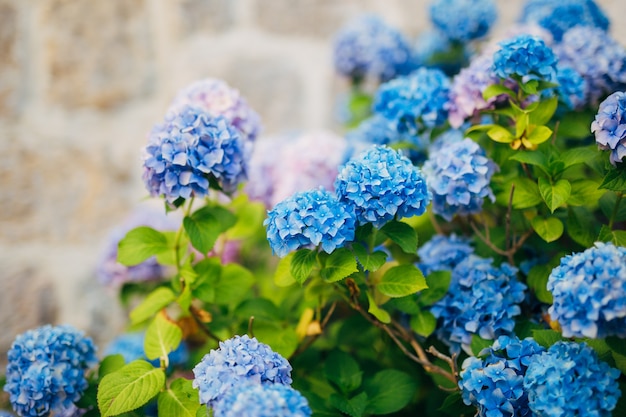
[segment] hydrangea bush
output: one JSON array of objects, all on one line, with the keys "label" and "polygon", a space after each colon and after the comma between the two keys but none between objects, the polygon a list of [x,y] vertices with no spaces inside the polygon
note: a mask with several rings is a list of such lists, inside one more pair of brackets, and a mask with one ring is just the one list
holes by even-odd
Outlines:
[{"label": "hydrangea bush", "polygon": [[415,52],[403,34],[373,15],[346,25],[334,39],[335,67],[350,89],[345,131],[314,131],[260,139],[260,118],[239,93],[221,80],[204,79],[183,88],[148,136],[143,159],[145,190],[160,205],[158,213],[139,216],[113,236],[99,268],[102,283],[119,294],[129,312],[128,332],[98,353],[90,338],[69,326],[46,326],[18,335],[8,355],[0,415],[37,416],[354,416],[621,416],[626,414],[626,232],[625,97],[626,49],[607,32],[609,20],[593,0],[527,0],[519,22],[500,39],[488,38],[497,12],[494,1],[434,1],[430,9],[437,42]]}]

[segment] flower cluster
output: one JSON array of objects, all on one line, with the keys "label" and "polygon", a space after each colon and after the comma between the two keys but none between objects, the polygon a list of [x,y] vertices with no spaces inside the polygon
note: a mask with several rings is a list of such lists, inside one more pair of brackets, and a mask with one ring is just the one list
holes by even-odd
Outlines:
[{"label": "flower cluster", "polygon": [[337,200],[335,196],[322,188],[319,189],[297,193],[278,203],[273,209],[268,212],[268,218],[263,222],[267,229],[267,238],[274,253],[281,257],[300,248],[313,248],[320,245],[325,252],[329,253],[346,243],[354,240],[356,221],[355,213],[353,208]]},{"label": "flower cluster", "polygon": [[614,166],[618,162],[622,162],[623,158],[626,154],[626,92],[615,92],[608,97],[601,103],[597,114],[591,126],[591,130],[594,134],[599,147],[604,150],[611,150],[610,161]]},{"label": "flower cluster", "polygon": [[438,126],[444,123],[448,115],[446,110],[450,85],[450,81],[441,70],[424,68],[422,67],[407,76],[397,78],[381,85],[376,93],[373,109],[392,122],[396,130],[413,134]]},{"label": "flower cluster", "polygon": [[452,350],[458,350],[459,345],[464,348],[469,347],[473,333],[484,339],[492,340],[501,335],[508,335],[513,331],[515,324],[515,317],[522,313],[519,304],[524,300],[526,287],[523,283],[519,282],[516,277],[517,269],[507,264],[502,264],[499,268],[494,266],[491,259],[484,259],[474,255],[470,255],[455,267],[452,273],[451,283],[446,296],[432,306],[431,311],[438,320],[438,326],[437,333],[440,339],[451,346]]},{"label": "flower cluster", "polygon": [[488,196],[493,202],[495,198],[489,185],[496,166],[491,160],[486,157],[483,149],[475,142],[467,138],[461,141],[452,143],[441,150],[432,154],[423,166],[429,188],[433,197],[433,212],[449,221],[456,215],[465,215],[481,212],[484,199]]},{"label": "flower cluster", "polygon": [[530,338],[520,340],[516,337],[500,336],[487,351],[488,355],[483,359],[472,357],[467,358],[463,363],[459,384],[465,404],[477,406],[478,416],[483,417],[499,416],[504,417],[530,416],[531,414],[528,404],[528,396],[523,387],[525,373],[532,358],[546,350]]},{"label": "flower cluster", "polygon": [[554,302],[549,311],[551,318],[558,321],[565,337],[578,337],[601,338],[612,335],[626,337],[626,248],[617,247],[610,243],[597,242],[594,247],[588,249],[583,252],[563,257],[559,266],[553,269],[549,277],[547,287],[553,296]]},{"label": "flower cluster", "polygon": [[562,103],[569,109],[579,109],[584,107],[585,99],[587,95],[587,85],[583,77],[575,70],[572,67],[560,65],[557,68],[557,82],[559,85],[557,88],[557,93]]},{"label": "flower cluster", "polygon": [[335,35],[333,52],[336,71],[340,74],[355,79],[360,79],[368,76],[384,81],[391,79],[399,75],[406,75],[414,69],[412,54],[408,43],[399,31],[389,26],[385,22],[375,15],[363,15],[351,21]]},{"label": "flower cluster", "polygon": [[431,3],[429,11],[431,19],[435,27],[446,35],[449,39],[457,41],[465,42],[482,37],[487,34],[490,29],[497,18],[497,8],[494,0],[436,0]]},{"label": "flower cluster", "polygon": [[557,342],[546,351],[538,355],[533,356],[528,366],[524,380],[524,389],[528,392],[529,406],[533,413],[538,416],[561,416],[565,417],[584,416],[610,417],[613,410],[621,393],[617,382],[620,372],[599,359],[595,351],[583,343],[579,344],[574,342]]},{"label": "flower cluster", "polygon": [[277,384],[290,385],[292,381],[291,376],[291,366],[288,361],[265,344],[260,342],[255,338],[244,335],[235,337],[219,343],[219,349],[210,351],[193,370],[194,374],[193,387],[199,390],[200,402],[212,407],[226,395],[228,391],[242,384]]},{"label": "flower cluster", "polygon": [[514,76],[526,79],[536,78],[549,81],[554,79],[556,75],[556,67],[557,59],[553,51],[541,38],[529,35],[522,34],[499,43],[500,49],[495,52],[493,59],[493,71],[498,77],[505,79]]},{"label": "flower cluster", "polygon": [[309,417],[312,413],[307,400],[299,392],[288,386],[276,384],[270,385],[249,385],[243,384],[236,387],[226,393],[221,401],[216,403],[213,412],[213,417]]},{"label": "flower cluster", "polygon": [[521,21],[528,23],[535,23],[550,31],[557,41],[561,40],[564,33],[575,26],[595,27],[606,31],[609,26],[609,20],[603,12],[593,0],[526,0],[522,13]]},{"label": "flower cluster", "polygon": [[[125,333],[115,338],[107,347],[104,351],[104,356],[117,354],[122,355],[126,363],[139,359],[147,360],[144,351],[144,347],[145,333],[141,332],[135,332],[133,333]],[[182,365],[188,360],[189,354],[186,343],[179,343],[179,347],[168,355],[169,363],[173,365]],[[159,359],[152,361],[154,366],[159,366]]]},{"label": "flower cluster", "polygon": [[385,146],[374,146],[367,151],[352,159],[342,166],[336,180],[335,185],[336,192],[340,200],[355,209],[357,219],[360,224],[373,223],[376,227],[380,227],[395,217],[399,219],[423,214],[431,199],[431,195],[420,170],[412,164],[410,160],[399,152]]},{"label": "flower cluster", "polygon": [[589,27],[576,27],[565,33],[561,42],[555,46],[554,50],[559,59],[559,64],[569,66],[582,76],[586,84],[584,104],[594,106],[608,94],[626,87],[626,48],[601,29]]},{"label": "flower cluster", "polygon": [[435,235],[416,252],[420,258],[419,267],[425,275],[435,271],[448,270],[452,270],[462,261],[475,251],[467,238],[459,237],[454,233],[449,236],[441,235]]},{"label": "flower cluster", "polygon": [[47,325],[28,331],[16,337],[7,355],[8,361],[4,390],[10,394],[10,401],[15,411],[21,416],[46,416],[53,412],[58,412],[72,407],[74,402],[78,401],[87,387],[85,372],[89,367],[97,362],[93,341],[76,329],[68,325],[54,327]]},{"label": "flower cluster", "polygon": [[152,196],[162,196],[170,203],[195,196],[202,197],[208,194],[211,179],[215,180],[225,192],[233,192],[239,183],[247,178],[247,168],[248,162],[244,144],[238,131],[222,116],[212,117],[199,107],[184,106],[175,112],[168,113],[165,123],[156,127],[150,134],[149,142],[144,151],[144,170],[143,179]]}]

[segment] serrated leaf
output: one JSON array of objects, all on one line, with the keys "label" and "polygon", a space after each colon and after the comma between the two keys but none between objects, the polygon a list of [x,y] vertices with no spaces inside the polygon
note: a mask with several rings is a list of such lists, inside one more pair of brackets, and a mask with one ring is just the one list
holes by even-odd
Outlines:
[{"label": "serrated leaf", "polygon": [[207,258],[194,265],[194,271],[198,274],[192,285],[192,295],[206,303],[211,304],[215,303],[215,291],[216,283],[220,280],[223,268],[219,259],[215,258]]},{"label": "serrated leaf", "polygon": [[620,230],[613,230],[609,229],[607,225],[603,225],[601,229],[597,240],[601,242],[611,242],[617,246],[626,246],[626,231]]},{"label": "serrated leaf", "polygon": [[538,344],[546,348],[548,348],[557,342],[563,340],[563,339],[560,333],[556,331],[547,329],[543,329],[539,330],[532,330],[533,337]]},{"label": "serrated leaf", "polygon": [[503,143],[511,143],[516,137],[508,130],[502,126],[494,125],[487,132],[488,137],[496,142]]},{"label": "serrated leaf", "polygon": [[511,97],[515,97],[516,95],[514,91],[503,85],[499,84],[492,84],[484,89],[483,94],[483,100],[487,101],[492,98],[501,95],[507,95]]},{"label": "serrated leaf", "polygon": [[358,261],[361,265],[365,271],[375,272],[386,262],[388,255],[384,252],[380,251],[376,251],[370,254],[365,247],[359,243],[355,243],[352,245],[352,249],[357,258]]},{"label": "serrated leaf", "polygon": [[541,196],[552,213],[558,208],[566,202],[570,195],[571,191],[571,185],[569,181],[565,179],[559,179],[556,183],[552,184],[549,180],[542,177],[538,182],[539,189]]},{"label": "serrated leaf", "polygon": [[427,288],[427,284],[425,278],[420,270],[413,265],[400,265],[391,268],[385,273],[376,287],[381,293],[390,297],[403,297]]},{"label": "serrated leaf", "polygon": [[310,275],[317,263],[317,252],[309,249],[300,249],[294,253],[291,259],[290,270],[290,274],[298,283],[303,284]]},{"label": "serrated leaf", "polygon": [[599,152],[597,146],[593,145],[593,146],[576,147],[569,149],[561,154],[559,158],[564,164],[565,168],[578,164],[582,164],[587,162],[587,161],[596,157]]},{"label": "serrated leaf", "polygon": [[358,364],[352,357],[352,356],[344,352],[335,350],[329,354],[324,365],[325,375],[327,379],[335,384],[343,394],[349,394],[361,386],[363,373]]},{"label": "serrated leaf", "polygon": [[558,102],[558,97],[554,96],[552,98],[539,102],[535,108],[529,113],[530,119],[530,123],[534,125],[544,125],[548,123],[554,114],[557,108]]},{"label": "serrated leaf", "polygon": [[261,322],[260,320],[254,322],[254,326],[253,328],[255,337],[260,341],[270,346],[272,350],[278,353],[287,359],[294,353],[298,346],[299,342],[298,336],[294,328],[290,327],[283,328],[273,322]]},{"label": "serrated leaf", "polygon": [[[515,188],[512,202],[513,208],[520,209],[530,208],[542,202],[543,201],[539,191],[537,183],[527,178],[521,177],[515,179],[511,184],[515,184]],[[510,187],[506,187],[506,192],[504,197],[505,204],[508,204],[510,192]]]},{"label": "serrated leaf", "polygon": [[378,306],[373,298],[369,292],[366,293],[369,305],[368,312],[371,314],[381,322],[387,324],[391,322],[391,317],[389,313],[385,310]]},{"label": "serrated leaf", "polygon": [[379,230],[395,243],[406,253],[415,254],[417,250],[418,240],[417,232],[409,225],[403,222],[397,221],[390,221]]},{"label": "serrated leaf", "polygon": [[417,385],[414,379],[409,374],[393,369],[388,369],[376,373],[373,378],[367,379],[364,384],[364,389],[369,399],[367,406],[367,412],[376,415],[384,415],[394,413],[404,408],[411,400],[415,394],[417,389]]},{"label": "serrated leaf", "polygon": [[[617,204],[617,193],[610,191],[606,191],[604,195],[599,199],[599,205],[602,212],[608,219],[610,219],[615,209],[615,205]],[[614,217],[614,222],[620,222],[626,220],[626,199],[622,198],[616,211]]]},{"label": "serrated leaf", "polygon": [[327,258],[324,266],[321,271],[322,278],[329,282],[334,282],[339,281],[349,276],[353,273],[358,271],[356,259],[350,250],[346,248],[339,248],[332,252]]},{"label": "serrated leaf", "polygon": [[444,297],[448,291],[451,280],[451,271],[447,270],[440,271],[433,271],[425,277],[428,288],[423,290],[419,295],[419,303],[423,306],[430,306]]},{"label": "serrated leaf", "polygon": [[426,337],[430,336],[434,332],[436,328],[437,320],[431,312],[427,310],[423,310],[412,316],[410,320],[410,325],[411,329],[421,336]]},{"label": "serrated leaf", "polygon": [[538,151],[519,151],[508,158],[511,160],[513,160],[530,165],[533,165],[538,167],[547,174],[548,172],[548,160],[546,156],[542,152]]},{"label": "serrated leaf", "polygon": [[251,271],[240,265],[232,263],[223,266],[221,275],[215,287],[215,303],[219,305],[230,305],[239,303],[247,296],[246,292],[251,288],[255,281],[255,279]]},{"label": "serrated leaf", "polygon": [[568,211],[568,217],[566,225],[566,230],[569,236],[578,244],[586,248],[590,247],[595,242],[597,234],[596,227],[596,221],[592,213],[584,207],[570,207]]},{"label": "serrated leaf", "polygon": [[580,180],[571,182],[571,192],[569,197],[567,200],[567,204],[571,206],[582,206],[586,205],[593,206],[607,191],[599,189],[599,185],[596,181],[582,179],[584,180]]},{"label": "serrated leaf", "polygon": [[170,250],[166,236],[162,233],[147,226],[141,226],[129,231],[123,239],[118,244],[118,249],[117,260],[122,264],[128,266],[136,265],[151,257]]},{"label": "serrated leaf", "polygon": [[195,212],[190,216],[186,216],[183,220],[183,224],[193,246],[203,254],[207,254],[213,247],[219,235],[227,230],[236,223],[236,217],[229,211],[221,207],[215,207],[205,206]]},{"label": "serrated leaf", "polygon": [[626,192],[626,169],[611,168],[605,176],[599,188],[602,189],[606,189],[617,192]]},{"label": "serrated leaf", "polygon": [[165,383],[165,374],[163,370],[159,368],[155,368],[149,363],[143,360],[137,360],[112,373],[106,375],[100,383],[98,390],[98,406],[103,416],[104,417],[114,416],[126,412],[131,411],[145,404],[152,398],[159,393]]},{"label": "serrated leaf", "polygon": [[286,256],[279,261],[274,274],[274,282],[277,286],[282,287],[287,287],[297,282],[291,273],[291,262],[295,252],[291,252]]},{"label": "serrated leaf", "polygon": [[537,216],[532,219],[531,224],[536,233],[545,241],[549,243],[554,241],[558,239],[562,236],[564,230],[564,226],[561,220],[555,217],[544,218],[540,216]]},{"label": "serrated leaf", "polygon": [[137,324],[149,319],[162,309],[176,300],[176,296],[170,288],[164,287],[159,287],[152,292],[135,308],[130,313],[131,324]]},{"label": "serrated leaf", "polygon": [[170,388],[160,393],[158,397],[157,403],[159,415],[171,417],[195,417],[197,411],[200,407],[200,403],[198,394],[198,390],[194,389],[192,385],[192,381],[182,378],[178,378],[172,382]]},{"label": "serrated leaf", "polygon": [[107,355],[101,362],[98,371],[98,376],[100,379],[106,375],[110,373],[114,372],[122,368],[126,364],[124,357],[120,354],[116,354],[112,355]]},{"label": "serrated leaf", "polygon": [[619,369],[622,373],[626,375],[626,355],[622,355],[618,353],[613,351],[612,354],[617,369]]},{"label": "serrated leaf", "polygon": [[329,400],[331,405],[339,410],[343,413],[347,414],[351,417],[362,417],[366,408],[367,404],[367,394],[363,392],[349,399],[334,393],[330,396]]},{"label": "serrated leaf", "polygon": [[160,358],[167,359],[170,352],[177,349],[182,339],[182,331],[180,327],[169,320],[163,313],[159,313],[153,320],[147,329],[144,341],[144,350],[147,358],[153,360]]}]

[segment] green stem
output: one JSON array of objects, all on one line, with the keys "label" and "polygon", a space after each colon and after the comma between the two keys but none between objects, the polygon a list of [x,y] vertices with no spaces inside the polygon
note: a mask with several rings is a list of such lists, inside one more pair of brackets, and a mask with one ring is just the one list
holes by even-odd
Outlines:
[{"label": "green stem", "polygon": [[[180,274],[180,271],[182,267],[181,262],[180,249],[181,241],[184,230],[184,224],[181,224],[176,234],[174,242],[175,258],[176,262],[176,266],[177,272],[179,276],[181,285],[181,293],[184,288],[184,280]],[[194,198],[192,197],[184,211],[184,217],[189,216],[193,204]]]},{"label": "green stem", "polygon": [[618,191],[616,201],[610,218],[608,226],[610,230],[612,230],[614,224],[615,218],[619,209],[620,204],[623,197],[623,193]]}]

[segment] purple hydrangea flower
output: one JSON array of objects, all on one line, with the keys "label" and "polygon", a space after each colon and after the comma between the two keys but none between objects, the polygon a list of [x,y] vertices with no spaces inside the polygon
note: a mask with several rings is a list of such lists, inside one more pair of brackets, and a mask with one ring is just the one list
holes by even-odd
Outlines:
[{"label": "purple hydrangea flower", "polygon": [[275,384],[273,385],[254,385],[243,384],[232,387],[224,396],[220,401],[216,402],[213,411],[213,417],[306,417],[311,416],[312,412],[305,397],[302,396],[299,392],[288,386]]},{"label": "purple hydrangea flower", "polygon": [[321,245],[322,250],[328,253],[354,240],[356,221],[354,210],[351,206],[340,201],[332,194],[321,187],[320,189],[297,193],[277,204],[273,209],[268,212],[268,218],[263,222],[267,229],[267,238],[274,253],[281,257],[300,248],[314,248]]},{"label": "purple hydrangea flower", "polygon": [[349,22],[335,35],[333,50],[334,65],[337,72],[342,75],[355,79],[370,77],[384,81],[391,79],[399,75],[406,75],[415,68],[409,44],[401,33],[388,25],[377,16],[368,14],[359,17]]},{"label": "purple hydrangea flower", "polygon": [[291,376],[292,368],[288,361],[265,344],[260,342],[256,339],[244,335],[235,337],[219,343],[219,349],[210,351],[193,370],[195,377],[193,381],[193,387],[199,390],[200,402],[212,407],[224,397],[226,393],[234,387],[243,384],[277,384],[290,385],[292,381]]},{"label": "purple hydrangea flower", "polygon": [[475,142],[467,138],[461,141],[452,143],[438,151],[433,153],[423,166],[429,188],[433,197],[433,212],[450,221],[456,215],[467,215],[481,212],[484,198],[495,199],[490,187],[491,178],[497,167],[485,154],[484,150]]},{"label": "purple hydrangea flower", "polygon": [[529,35],[522,34],[499,43],[500,49],[495,52],[493,59],[493,71],[500,78],[505,79],[514,76],[518,76],[524,80],[533,79],[539,79],[550,81],[555,79],[557,58],[552,50],[541,38]]},{"label": "purple hydrangea flower", "polygon": [[515,325],[515,317],[522,313],[519,304],[524,300],[526,285],[518,281],[516,277],[517,269],[507,264],[503,264],[499,267],[493,266],[491,259],[483,259],[474,255],[469,255],[466,259],[459,263],[452,272],[451,284],[446,295],[439,301],[432,306],[431,311],[438,320],[438,326],[437,335],[442,341],[451,346],[452,351],[458,351],[459,346],[467,349],[471,343],[472,335],[476,334],[487,340],[492,340],[502,335],[508,335],[512,333]]},{"label": "purple hydrangea flower", "polygon": [[347,162],[340,170],[335,183],[335,188],[340,201],[354,208],[359,224],[372,223],[379,228],[389,221],[395,218],[399,219],[423,214],[431,199],[431,195],[420,170],[412,164],[410,160],[399,152],[385,146],[373,146],[372,148]]},{"label": "purple hydrangea flower", "polygon": [[547,287],[553,296],[554,302],[548,311],[552,320],[559,321],[564,337],[578,337],[601,338],[613,335],[626,338],[626,248],[617,247],[610,243],[597,242],[595,246],[584,251],[563,257],[559,266],[553,269],[549,277]]},{"label": "purple hydrangea flower", "polygon": [[559,416],[564,417],[585,416],[610,417],[621,394],[617,380],[621,372],[598,359],[596,352],[584,343],[580,344],[573,342],[557,342],[545,352],[531,357],[524,379],[524,389],[528,392],[529,405],[533,415],[541,417]]},{"label": "purple hydrangea flower", "polygon": [[430,16],[434,26],[452,40],[465,42],[482,37],[487,34],[490,29],[497,18],[497,8],[494,0],[433,0],[430,5]]},{"label": "purple hydrangea flower", "polygon": [[51,413],[70,409],[81,397],[88,385],[84,372],[91,366],[97,363],[94,343],[80,331],[69,325],[55,326],[46,325],[17,336],[7,355],[8,361],[4,390],[10,394],[10,401],[15,411],[21,416],[47,416]]},{"label": "purple hydrangea flower", "polygon": [[608,30],[609,24],[608,18],[593,0],[526,0],[522,13],[521,21],[528,23],[535,23],[550,31],[554,37],[558,42],[562,38],[564,33],[576,26],[595,27],[605,31]]},{"label": "purple hydrangea flower", "polygon": [[583,77],[574,69],[568,66],[559,65],[557,68],[557,81],[559,85],[557,88],[557,93],[561,102],[569,109],[579,109],[584,107],[585,101],[587,85]]},{"label": "purple hydrangea flower", "polygon": [[[145,355],[144,348],[145,333],[141,332],[135,332],[133,333],[125,333],[115,338],[107,347],[104,351],[104,356],[119,354],[123,356],[126,364],[139,359],[148,360]],[[177,349],[168,354],[169,363],[173,365],[181,365],[187,362],[189,357],[189,353],[186,342],[181,342]],[[159,359],[152,361],[155,366],[159,367]]]},{"label": "purple hydrangea flower", "polygon": [[397,78],[381,85],[376,94],[373,107],[375,112],[379,113],[392,122],[398,132],[420,133],[423,129],[429,129],[443,124],[448,117],[447,108],[450,81],[441,70],[424,68],[422,67],[407,76]]},{"label": "purple hydrangea flower", "polygon": [[558,57],[560,65],[566,65],[572,68],[582,76],[586,83],[584,105],[595,106],[605,97],[609,94],[626,88],[626,48],[601,29],[590,27],[575,27],[565,33],[561,42],[555,46],[554,50]]},{"label": "purple hydrangea flower", "polygon": [[528,406],[528,397],[523,388],[524,376],[532,357],[546,350],[530,338],[520,340],[516,337],[500,336],[494,343],[491,348],[486,348],[486,358],[469,357],[463,363],[460,375],[459,385],[465,404],[477,407],[479,417],[488,417],[497,416],[504,417],[523,417],[532,415]]},{"label": "purple hydrangea flower", "polygon": [[597,114],[591,126],[591,132],[595,134],[596,141],[601,149],[611,151],[610,160],[614,166],[617,162],[621,162],[626,154],[626,92],[615,92],[608,97],[601,103]]},{"label": "purple hydrangea flower", "polygon": [[203,197],[207,195],[211,179],[215,180],[225,192],[230,193],[234,191],[239,183],[246,179],[248,162],[243,141],[237,130],[222,116],[212,117],[199,107],[184,106],[177,111],[168,113],[164,124],[156,126],[150,134],[149,142],[144,151],[144,170],[143,179],[152,196],[161,196],[171,203],[194,196]]},{"label": "purple hydrangea flower", "polygon": [[463,237],[459,237],[454,233],[449,236],[441,235],[435,235],[416,252],[420,258],[419,267],[425,275],[435,271],[448,270],[452,270],[462,261],[474,252],[474,248],[470,245],[470,240]]}]

